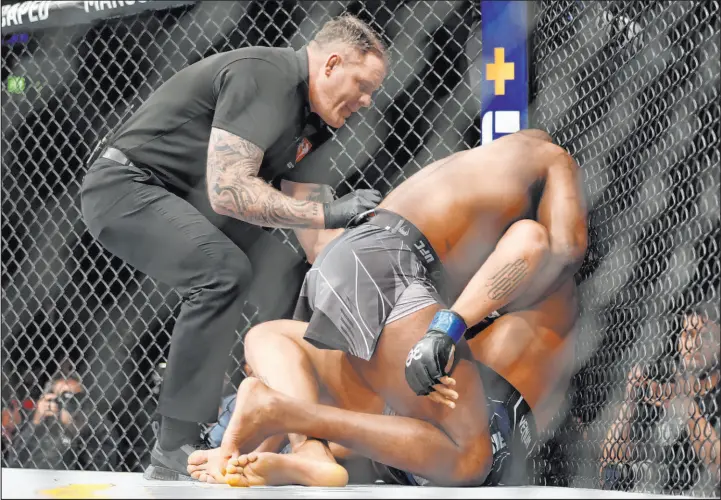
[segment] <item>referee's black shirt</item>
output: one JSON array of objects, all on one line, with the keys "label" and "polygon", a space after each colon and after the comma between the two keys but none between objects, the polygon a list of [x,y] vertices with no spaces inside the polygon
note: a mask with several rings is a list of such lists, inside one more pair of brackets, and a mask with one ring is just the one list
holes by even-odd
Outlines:
[{"label": "referee's black shirt", "polygon": [[309,112],[308,97],[308,59],[306,47],[296,51],[290,48],[248,47],[210,56],[178,72],[154,92],[110,140],[109,144],[125,153],[132,162],[151,170],[167,185],[182,193],[196,189],[205,182],[207,153],[211,127],[220,128],[253,143],[266,151],[259,175],[268,181],[295,165],[297,147]]}]

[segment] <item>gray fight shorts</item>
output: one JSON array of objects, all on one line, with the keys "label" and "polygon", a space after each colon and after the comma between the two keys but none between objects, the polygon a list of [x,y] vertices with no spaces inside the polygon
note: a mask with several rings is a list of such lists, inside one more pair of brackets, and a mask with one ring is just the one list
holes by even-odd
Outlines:
[{"label": "gray fight shorts", "polygon": [[293,319],[309,322],[304,338],[318,348],[338,350],[366,360],[371,358],[382,330],[388,324],[433,304],[447,305],[442,290],[445,274],[439,258],[426,239],[415,226],[397,214],[378,209],[368,212],[359,225],[347,230],[325,247],[305,277]]}]

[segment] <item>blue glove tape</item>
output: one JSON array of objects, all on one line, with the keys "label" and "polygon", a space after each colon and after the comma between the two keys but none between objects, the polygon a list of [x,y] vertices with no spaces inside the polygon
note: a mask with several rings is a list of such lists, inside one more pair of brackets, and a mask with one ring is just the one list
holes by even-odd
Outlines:
[{"label": "blue glove tape", "polygon": [[436,313],[429,327],[429,330],[436,330],[444,332],[447,335],[457,344],[464,334],[467,329],[465,322],[458,314],[450,310],[444,309]]}]

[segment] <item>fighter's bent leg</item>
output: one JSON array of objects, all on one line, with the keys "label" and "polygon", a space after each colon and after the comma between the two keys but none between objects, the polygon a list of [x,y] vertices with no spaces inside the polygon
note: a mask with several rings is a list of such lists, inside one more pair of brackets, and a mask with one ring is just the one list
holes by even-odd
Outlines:
[{"label": "fighter's bent leg", "polygon": [[[307,327],[306,323],[287,320],[279,320],[260,324],[251,329],[245,337],[246,359],[253,371],[254,375],[270,387],[286,395],[312,402],[319,402],[319,386],[313,365],[305,352],[293,339],[293,334],[297,332],[301,338]],[[302,449],[320,459],[333,461],[332,456],[320,440],[309,440],[303,435],[292,434],[288,436],[293,453]],[[233,439],[235,430],[228,427],[230,432],[226,431],[229,441]]]},{"label": "fighter's bent leg", "polygon": [[[272,388],[292,397],[315,403],[319,403],[319,385],[318,376],[306,348],[311,346],[301,346],[298,342],[305,342],[302,337],[307,327],[307,323],[285,320],[279,320],[258,325],[246,334],[246,358],[256,377]],[[348,472],[337,464],[326,442],[296,434],[288,435],[292,452],[291,456],[255,452],[231,460],[226,470],[228,485],[241,486],[296,484],[308,486],[345,486],[348,481]],[[236,434],[228,434],[230,440],[238,433],[233,429]],[[268,443],[267,439],[261,446]]]},{"label": "fighter's bent leg", "polygon": [[[382,460],[377,461],[421,476],[436,484],[465,485],[481,484],[487,475],[492,459],[485,392],[468,345],[463,338],[457,345],[454,376],[463,383],[453,389],[458,395],[452,407],[438,405],[429,398],[416,396],[406,383],[404,374],[407,355],[410,348],[424,332],[441,305],[433,305],[386,326],[380,338],[374,355],[369,363],[356,363],[358,370],[371,386],[380,392],[383,398],[399,414],[431,421],[443,434],[453,446],[446,450],[447,454],[431,455],[446,460],[454,466],[448,471],[435,471],[433,465],[424,473],[418,473],[406,467],[393,465]],[[419,439],[428,438],[424,433]]]},{"label": "fighter's bent leg", "polygon": [[415,396],[406,385],[403,375],[405,356],[398,354],[406,352],[423,333],[426,326],[439,307],[430,307],[395,322],[385,328],[371,363],[360,363],[363,376],[375,390],[381,393],[397,412],[415,417],[379,415],[355,412],[328,406],[310,403],[286,396],[269,388],[256,379],[245,379],[239,391],[239,440],[251,449],[268,436],[279,432],[300,433],[336,442],[378,462],[422,476],[439,485],[476,485],[482,483],[488,472],[491,460],[491,447],[487,424],[488,419],[483,388],[466,343],[459,344],[457,374],[464,382],[461,392],[462,403],[452,410]]},{"label": "fighter's bent leg", "polygon": [[[253,329],[255,342],[246,342],[246,353],[253,364],[264,363],[268,357],[280,360],[278,348],[264,341],[266,335],[281,336],[298,346],[305,355],[305,360],[311,364],[320,393],[319,400],[340,408],[367,413],[382,414],[385,404],[378,394],[374,393],[353,369],[346,355],[340,351],[320,349],[315,347],[303,338],[307,324],[293,321],[278,321],[266,324],[269,328],[264,331]],[[355,455],[353,451],[334,442],[329,442],[326,449],[324,442],[316,440],[301,441],[301,445],[293,450],[293,454],[279,456],[259,452],[276,435],[264,441],[253,453],[230,460],[227,468],[226,479],[231,482],[243,485],[274,485],[291,483],[312,486],[339,486],[347,483],[346,471],[328,465],[337,463],[324,459],[325,465],[319,464],[320,453],[330,453],[336,459],[348,459]],[[280,389],[274,382],[266,377],[259,377],[271,387],[294,397],[299,397],[292,392]],[[238,468],[242,469],[242,480],[232,477]],[[287,366],[288,359],[278,365]]]},{"label": "fighter's bent leg", "polygon": [[[252,454],[231,457],[239,452],[241,444],[237,439],[242,424],[238,416],[242,402],[239,396],[236,408],[223,438],[221,447],[208,453],[207,463],[194,457],[196,464],[188,465],[193,476],[207,474],[217,482],[226,482],[234,486],[243,486],[285,484],[298,484],[310,486],[344,486],[348,480],[347,471],[336,463],[326,443],[315,439],[308,439],[303,435],[291,434],[289,438],[294,456],[262,452],[257,449]],[[312,402],[319,402],[319,389],[315,371],[308,355],[298,343],[306,329],[306,323],[284,320],[259,324],[247,334],[245,340],[246,358],[255,375],[270,387],[290,396]],[[277,451],[278,436],[272,436],[260,446],[268,450]],[[272,439],[276,443],[268,444]]]}]

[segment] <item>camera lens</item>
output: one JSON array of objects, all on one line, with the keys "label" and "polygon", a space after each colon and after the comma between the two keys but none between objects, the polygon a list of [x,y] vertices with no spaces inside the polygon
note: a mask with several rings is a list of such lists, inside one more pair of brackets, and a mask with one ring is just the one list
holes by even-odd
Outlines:
[{"label": "camera lens", "polygon": [[71,414],[75,414],[81,406],[81,402],[85,395],[85,392],[74,393],[67,391],[64,392],[57,398],[58,404],[61,409],[63,408]]}]

